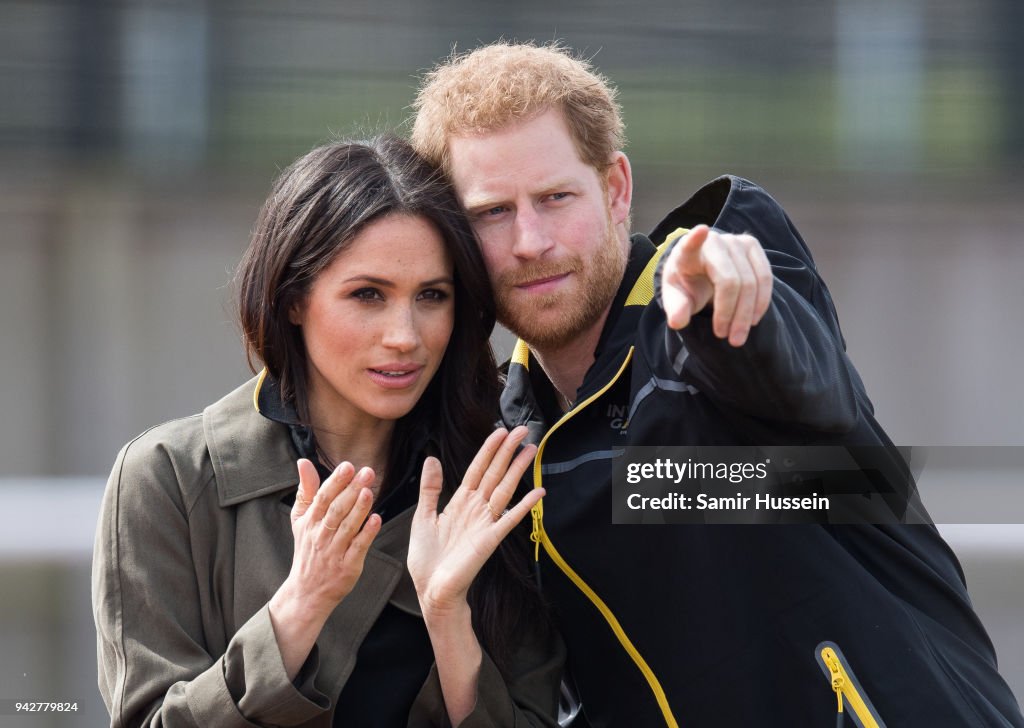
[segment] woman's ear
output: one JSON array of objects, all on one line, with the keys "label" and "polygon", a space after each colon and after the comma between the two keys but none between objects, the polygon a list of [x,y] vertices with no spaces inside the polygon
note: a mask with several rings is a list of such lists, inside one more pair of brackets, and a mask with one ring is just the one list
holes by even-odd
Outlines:
[{"label": "woman's ear", "polygon": [[607,170],[606,183],[609,210],[614,224],[626,223],[630,215],[633,184],[630,162],[622,151],[616,151],[613,155],[612,161]]},{"label": "woman's ear", "polygon": [[305,302],[303,298],[291,305],[288,310],[288,319],[291,324],[298,326],[302,326],[304,320],[305,308]]}]

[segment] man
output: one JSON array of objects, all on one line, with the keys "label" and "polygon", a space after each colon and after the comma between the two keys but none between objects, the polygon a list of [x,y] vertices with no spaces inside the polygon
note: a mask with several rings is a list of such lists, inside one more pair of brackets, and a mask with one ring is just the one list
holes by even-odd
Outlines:
[{"label": "man", "polygon": [[412,142],[448,172],[477,232],[495,289],[500,321],[520,337],[508,369],[501,410],[507,425],[528,424],[539,446],[533,479],[548,492],[533,514],[541,581],[570,648],[570,667],[590,726],[828,725],[837,710],[860,726],[1024,725],[1014,698],[996,671],[994,649],[971,607],[958,562],[931,525],[735,525],[612,525],[612,459],[628,445],[846,444],[890,446],[846,352],[831,300],[804,243],[778,204],[750,182],[726,176],[709,184],[661,223],[651,238],[672,243],[660,252],[646,236],[629,234],[632,182],[614,90],[586,64],[559,48],[498,43],[449,60],[426,77],[417,100]]}]

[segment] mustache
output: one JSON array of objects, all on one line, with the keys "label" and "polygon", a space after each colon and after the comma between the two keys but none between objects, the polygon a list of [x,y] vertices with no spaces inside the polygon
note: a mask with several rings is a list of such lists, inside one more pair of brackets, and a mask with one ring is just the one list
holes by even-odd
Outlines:
[{"label": "mustache", "polygon": [[579,256],[573,256],[557,261],[541,262],[535,263],[506,272],[499,276],[495,283],[498,288],[505,288],[519,286],[530,282],[559,276],[571,273],[578,273],[582,268],[582,262]]}]

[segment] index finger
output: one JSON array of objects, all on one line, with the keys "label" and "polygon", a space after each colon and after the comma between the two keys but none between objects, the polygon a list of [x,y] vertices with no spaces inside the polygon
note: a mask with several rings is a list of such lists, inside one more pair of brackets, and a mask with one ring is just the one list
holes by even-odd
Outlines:
[{"label": "index finger", "polygon": [[703,248],[711,232],[707,225],[702,224],[696,226],[674,245],[670,251],[662,269],[661,291],[662,307],[665,312],[668,326],[673,329],[681,329],[687,326],[692,316],[701,304],[696,300],[693,292],[684,285],[684,276],[694,276],[703,275]]},{"label": "index finger", "polygon": [[465,472],[462,483],[469,490],[475,490],[483,479],[484,475],[496,452],[509,433],[505,428],[499,428],[488,436]]},{"label": "index finger", "polygon": [[667,325],[673,329],[681,329],[688,325],[692,314],[692,299],[688,293],[667,275],[664,275],[661,290],[662,302],[662,307],[665,312]]},{"label": "index finger", "polygon": [[[516,452],[519,445],[528,435],[528,427],[520,426],[513,429],[506,437],[488,465],[478,487],[483,497],[488,499],[498,483],[506,476],[509,469],[509,464]],[[518,482],[521,472],[514,479]]]},{"label": "index finger", "polygon": [[326,480],[320,486],[307,513],[311,520],[316,521],[322,519],[330,504],[345,487],[352,482],[355,475],[355,467],[347,461],[339,464]]},{"label": "index finger", "polygon": [[534,460],[537,450],[535,445],[530,444],[525,446],[506,469],[501,480],[489,494],[482,492],[481,495],[488,498],[490,504],[495,511],[504,509],[511,499],[517,488],[523,476]]}]

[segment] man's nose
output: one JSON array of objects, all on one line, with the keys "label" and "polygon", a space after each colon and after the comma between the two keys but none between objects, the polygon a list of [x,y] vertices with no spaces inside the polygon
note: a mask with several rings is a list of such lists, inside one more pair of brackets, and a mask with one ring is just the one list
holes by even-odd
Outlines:
[{"label": "man's nose", "polygon": [[518,258],[530,260],[542,257],[554,245],[541,218],[532,207],[524,207],[517,210],[514,226],[514,236],[512,252]]}]

